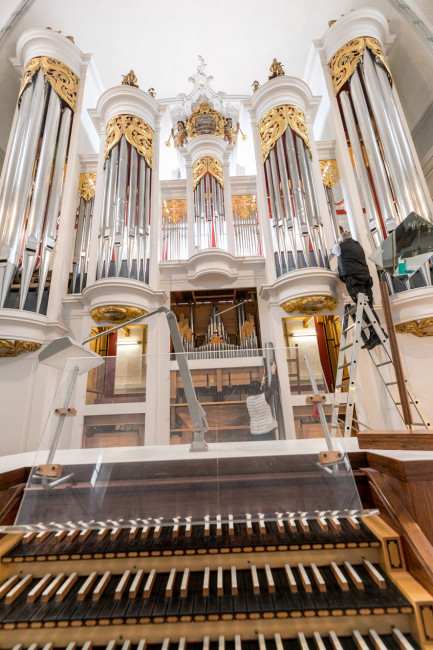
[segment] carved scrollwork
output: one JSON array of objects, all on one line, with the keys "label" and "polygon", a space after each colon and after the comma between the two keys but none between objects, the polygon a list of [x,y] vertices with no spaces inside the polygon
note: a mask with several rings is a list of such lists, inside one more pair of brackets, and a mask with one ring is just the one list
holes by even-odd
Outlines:
[{"label": "carved scrollwork", "polygon": [[123,134],[128,141],[146,161],[150,168],[153,168],[153,129],[143,120],[135,116],[126,114],[114,116],[108,123],[106,129],[105,160],[111,150],[120,140]]},{"label": "carved scrollwork", "polygon": [[185,123],[189,140],[190,139],[203,134],[211,134],[222,138],[224,135],[224,129],[225,119],[219,112],[212,108],[208,102],[202,102],[198,107],[194,109],[192,114],[188,118]]},{"label": "carved scrollwork", "polygon": [[146,311],[140,308],[123,305],[107,305],[92,309],[90,313],[91,317],[95,322],[99,322],[103,321],[116,324],[118,323],[122,323],[146,314]]},{"label": "carved scrollwork", "polygon": [[336,96],[347,81],[348,81],[361,60],[367,47],[372,53],[384,68],[388,76],[391,86],[392,84],[392,77],[384,54],[380,43],[377,39],[370,37],[360,37],[351,40],[341,47],[333,56],[328,64],[331,74],[335,94]]},{"label": "carved scrollwork", "polygon": [[0,339],[0,357],[13,357],[17,356],[22,353],[27,352],[31,352],[37,350],[41,347],[41,344],[33,342],[20,340],[14,340]]},{"label": "carved scrollwork", "polygon": [[213,157],[208,156],[198,159],[193,165],[193,188],[194,190],[202,177],[208,172],[212,175],[221,186],[224,187],[223,165],[219,160]]},{"label": "carved scrollwork", "polygon": [[257,212],[257,204],[256,195],[237,195],[232,197],[233,212],[239,215],[240,218],[246,221],[253,215]]},{"label": "carved scrollwork", "polygon": [[306,146],[310,149],[310,146],[305,116],[302,110],[292,105],[281,105],[268,111],[260,121],[258,126],[259,130],[260,142],[263,163],[267,158],[269,153],[274,146],[279,137],[284,134],[288,126],[303,139]]},{"label": "carved scrollwork", "polygon": [[170,222],[175,224],[182,220],[187,214],[187,204],[186,199],[175,199],[171,200],[164,200],[162,208],[163,216]]},{"label": "carved scrollwork", "polygon": [[318,295],[310,295],[288,300],[281,305],[285,312],[289,313],[296,312],[308,315],[313,315],[321,312],[325,310],[334,311],[338,304],[338,299],[332,296]]},{"label": "carved scrollwork", "polygon": [[395,329],[397,333],[407,333],[412,334],[418,337],[426,337],[433,336],[433,317],[423,319],[410,321],[396,325]]},{"label": "carved scrollwork", "polygon": [[41,68],[45,77],[59,97],[66,102],[71,109],[75,112],[79,79],[75,73],[70,68],[60,61],[49,57],[37,57],[29,60],[26,65],[21,86],[19,93],[19,101],[25,88],[30,84],[33,77],[40,68]]},{"label": "carved scrollwork", "polygon": [[327,187],[332,188],[340,179],[337,163],[336,159],[329,159],[327,160],[319,160],[322,177],[323,182]]},{"label": "carved scrollwork", "polygon": [[93,198],[95,194],[96,182],[96,173],[82,173],[80,175],[78,193],[85,201],[89,201]]}]

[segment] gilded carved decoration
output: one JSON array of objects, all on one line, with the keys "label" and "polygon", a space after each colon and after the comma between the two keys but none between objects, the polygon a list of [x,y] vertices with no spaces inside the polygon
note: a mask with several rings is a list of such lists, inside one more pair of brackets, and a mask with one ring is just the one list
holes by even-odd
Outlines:
[{"label": "gilded carved decoration", "polygon": [[162,210],[163,216],[171,223],[177,223],[187,216],[187,203],[186,199],[174,199],[172,200],[164,200]]},{"label": "gilded carved decoration", "polygon": [[105,160],[111,150],[120,140],[124,134],[126,139],[146,161],[150,168],[153,168],[153,129],[143,120],[135,116],[126,114],[114,116],[108,123],[106,129],[106,133]]},{"label": "gilded carved decoration", "polygon": [[140,308],[122,305],[107,305],[92,309],[90,313],[91,317],[95,322],[99,322],[103,321],[116,324],[125,322],[143,315],[147,312]]},{"label": "gilded carved decoration", "polygon": [[75,112],[79,79],[75,73],[67,66],[60,61],[49,57],[37,57],[29,60],[26,65],[21,86],[19,93],[19,101],[25,88],[30,84],[33,77],[40,68],[45,77],[59,97],[67,103],[71,109]]},{"label": "gilded carved decoration", "polygon": [[242,219],[246,221],[253,215],[257,212],[257,204],[256,195],[237,195],[232,197],[233,214],[234,212]]},{"label": "gilded carved decoration", "polygon": [[201,179],[208,172],[212,175],[221,186],[224,187],[223,165],[219,160],[213,157],[208,156],[198,159],[193,165],[192,171],[193,173],[193,188],[194,190]]},{"label": "gilded carved decoration", "polygon": [[310,149],[310,147],[305,115],[302,110],[292,105],[281,105],[268,111],[260,121],[258,126],[259,130],[260,143],[263,163],[267,158],[269,153],[274,146],[279,137],[284,134],[288,126],[298,135],[302,138],[306,146]]},{"label": "gilded carved decoration", "polygon": [[278,76],[284,76],[284,69],[280,61],[279,63],[276,58],[274,58],[272,64],[271,64],[269,73],[268,80],[270,80]]},{"label": "gilded carved decoration", "polygon": [[96,182],[96,173],[82,173],[80,175],[78,193],[85,201],[89,201],[93,198],[95,194]]},{"label": "gilded carved decoration", "polygon": [[368,48],[384,68],[388,76],[390,82],[392,85],[392,77],[384,54],[380,43],[377,39],[370,37],[360,37],[351,40],[340,48],[331,59],[328,64],[331,74],[335,95],[337,95],[341,89],[351,76],[362,59],[366,48]]},{"label": "gilded carved decoration", "polygon": [[0,357],[13,357],[17,356],[22,353],[27,352],[32,352],[39,349],[42,344],[33,342],[20,340],[12,340],[0,339]]},{"label": "gilded carved decoration", "polygon": [[319,313],[325,310],[334,311],[338,305],[338,301],[335,297],[322,295],[311,295],[297,298],[287,301],[281,305],[285,312],[290,313],[295,312],[300,312],[301,314],[312,315]]},{"label": "gilded carved decoration", "polygon": [[134,87],[139,88],[138,81],[136,76],[133,70],[131,68],[130,72],[125,75],[122,75],[122,85],[129,85]]},{"label": "gilded carved decoration", "polygon": [[396,325],[395,329],[397,333],[407,333],[412,334],[418,337],[426,337],[433,336],[433,317],[423,319],[410,321]]},{"label": "gilded carved decoration", "polygon": [[319,160],[319,163],[323,182],[327,187],[332,188],[340,179],[337,163],[336,159],[329,159],[327,160]]},{"label": "gilded carved decoration", "polygon": [[222,138],[224,135],[224,129],[225,119],[219,112],[212,108],[210,104],[206,102],[202,102],[198,107],[196,107],[186,121],[187,134],[189,139],[205,134],[211,134]]}]

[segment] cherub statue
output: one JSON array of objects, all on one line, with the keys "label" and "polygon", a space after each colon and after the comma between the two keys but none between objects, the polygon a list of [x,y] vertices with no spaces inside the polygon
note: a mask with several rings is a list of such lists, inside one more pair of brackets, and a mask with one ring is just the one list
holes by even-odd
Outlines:
[{"label": "cherub statue", "polygon": [[270,68],[270,73],[268,78],[269,80],[274,78],[278,76],[284,76],[284,70],[282,64],[275,59],[277,58],[274,58]]},{"label": "cherub statue", "polygon": [[177,123],[177,133],[174,132],[174,126],[171,130],[171,137],[173,137],[174,144],[175,148],[181,147],[185,146],[188,142],[187,131],[184,121],[179,120]]},{"label": "cherub statue", "polygon": [[230,144],[235,144],[237,139],[237,135],[239,131],[240,127],[239,123],[237,123],[236,128],[233,128],[232,123],[232,118],[226,118],[224,126],[224,140]]},{"label": "cherub statue", "polygon": [[130,72],[125,75],[122,75],[122,85],[128,85],[139,88],[137,78],[133,70],[131,68]]}]

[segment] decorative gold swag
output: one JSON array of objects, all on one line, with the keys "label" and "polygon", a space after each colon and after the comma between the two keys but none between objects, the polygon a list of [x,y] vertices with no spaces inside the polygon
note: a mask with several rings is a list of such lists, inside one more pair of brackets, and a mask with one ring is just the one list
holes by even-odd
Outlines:
[{"label": "decorative gold swag", "polygon": [[358,37],[348,42],[339,49],[330,60],[328,64],[331,74],[335,95],[337,95],[346,82],[352,75],[362,58],[366,48],[370,49],[373,54],[379,59],[387,74],[391,85],[392,85],[392,77],[384,54],[380,43],[377,39],[370,37]]},{"label": "decorative gold swag", "polygon": [[208,172],[213,176],[222,187],[224,187],[223,165],[219,160],[213,157],[208,156],[198,159],[193,165],[192,171],[193,173],[193,188],[194,190],[202,177]]},{"label": "decorative gold swag", "polygon": [[297,134],[301,137],[310,151],[310,146],[305,116],[302,110],[292,105],[281,105],[268,111],[260,121],[258,125],[263,164],[264,163],[279,137],[283,135],[288,126]]},{"label": "decorative gold swag", "polygon": [[126,139],[146,161],[150,168],[153,168],[153,129],[143,120],[135,116],[127,114],[114,116],[108,123],[106,129],[106,141],[104,158],[106,159],[111,150],[120,140],[124,134]]},{"label": "decorative gold swag", "polygon": [[45,77],[59,97],[66,102],[73,112],[75,112],[79,79],[75,73],[70,68],[60,61],[49,57],[36,57],[29,60],[25,67],[23,79],[19,93],[18,102],[20,101],[22,94],[26,87],[30,84],[33,77],[40,68]]}]

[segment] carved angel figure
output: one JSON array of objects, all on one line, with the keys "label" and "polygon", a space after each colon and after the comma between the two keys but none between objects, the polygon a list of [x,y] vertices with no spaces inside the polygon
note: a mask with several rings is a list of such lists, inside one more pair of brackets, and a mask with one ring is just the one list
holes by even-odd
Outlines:
[{"label": "carved angel figure", "polygon": [[133,70],[131,68],[130,72],[125,75],[122,75],[122,85],[128,85],[133,86],[138,88],[138,81],[136,76]]},{"label": "carved angel figure", "polygon": [[283,76],[284,74],[284,70],[282,64],[275,59],[277,58],[274,58],[270,68],[270,73],[268,78],[269,80],[274,78],[278,76]]},{"label": "carved angel figure", "polygon": [[187,130],[184,122],[179,120],[177,123],[177,133],[174,132],[174,126],[171,130],[171,134],[173,138],[175,148],[182,147],[188,143]]},{"label": "carved angel figure", "polygon": [[232,118],[226,118],[224,125],[224,140],[230,144],[235,144],[240,127],[239,123],[237,123],[236,128],[233,128],[232,123]]}]

